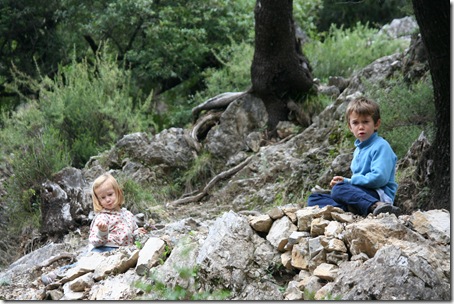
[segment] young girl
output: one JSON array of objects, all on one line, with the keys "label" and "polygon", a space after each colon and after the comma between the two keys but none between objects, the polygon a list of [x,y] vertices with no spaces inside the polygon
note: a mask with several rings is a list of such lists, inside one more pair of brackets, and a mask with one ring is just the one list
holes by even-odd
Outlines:
[{"label": "young girl", "polygon": [[[124,198],[122,190],[114,177],[107,172],[99,177],[93,182],[92,191],[93,207],[96,214],[92,222],[90,229],[89,242],[95,247],[90,251],[95,252],[106,252],[114,250],[121,246],[128,246],[134,244],[134,240],[137,234],[148,232],[143,228],[138,228],[132,213],[124,208],[120,208],[124,202]],[[74,267],[77,263],[73,263],[62,267],[47,274],[43,274],[41,277],[43,284],[47,285],[55,281],[66,269]]]},{"label": "young girl", "polygon": [[105,173],[99,177],[93,182],[92,193],[93,205],[95,216],[90,227],[89,241],[94,247],[91,251],[98,252],[104,252],[113,250],[121,246],[126,246],[133,245],[136,235],[148,232],[143,228],[138,228],[137,224],[132,213],[126,209],[121,207],[124,202],[123,192],[115,178],[110,173]]}]

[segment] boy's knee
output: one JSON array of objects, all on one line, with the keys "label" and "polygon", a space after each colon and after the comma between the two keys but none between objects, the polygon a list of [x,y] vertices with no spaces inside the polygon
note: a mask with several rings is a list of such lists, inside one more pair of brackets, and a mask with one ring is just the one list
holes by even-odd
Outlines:
[{"label": "boy's knee", "polygon": [[332,199],[337,200],[337,199],[342,197],[343,196],[342,194],[344,191],[347,186],[348,188],[348,184],[344,183],[345,182],[341,182],[337,184],[332,188],[331,195]]},{"label": "boy's knee", "polygon": [[307,206],[314,206],[318,204],[318,194],[312,194],[308,197],[307,202]]}]

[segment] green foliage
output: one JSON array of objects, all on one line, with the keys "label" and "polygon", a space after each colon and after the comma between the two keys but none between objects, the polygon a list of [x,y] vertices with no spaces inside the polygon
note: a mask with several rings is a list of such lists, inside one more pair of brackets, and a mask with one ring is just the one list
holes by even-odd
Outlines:
[{"label": "green foliage", "polygon": [[135,243],[135,245],[139,250],[143,248],[143,244],[138,240],[136,240]]},{"label": "green foliage", "polygon": [[329,76],[337,76],[350,77],[352,73],[364,67],[381,57],[403,51],[408,46],[408,42],[402,39],[390,39],[384,35],[379,35],[378,30],[370,28],[367,23],[365,26],[359,23],[351,29],[337,28],[334,24],[324,38],[322,34],[319,40],[312,40],[305,45],[305,52],[313,68],[313,73],[314,77],[320,78],[323,82],[327,82]]},{"label": "green foliage", "polygon": [[200,185],[204,186],[216,173],[216,166],[217,162],[209,152],[203,152],[194,160],[190,168],[184,172],[181,181],[185,186],[187,192],[192,192],[194,187],[200,187]]},{"label": "green foliage", "polygon": [[[226,290],[216,290],[211,292],[201,291],[192,291],[178,284],[172,287],[168,286],[163,282],[157,279],[156,280],[156,275],[153,271],[151,275],[152,284],[141,282],[135,282],[136,287],[147,293],[151,297],[147,300],[164,300],[168,301],[183,300],[189,301],[196,300],[225,300],[230,295],[230,291]],[[199,271],[198,267],[184,267],[177,269],[178,278],[184,282],[188,282],[193,280],[197,280],[198,272]]]},{"label": "green foliage", "polygon": [[[151,283],[140,281],[135,282],[136,287],[144,291],[146,294],[142,299],[149,300],[224,300],[230,295],[230,291],[226,290],[203,291],[198,279],[199,275],[199,266],[181,267],[174,266],[174,269],[177,275],[174,279],[176,283],[170,286],[158,279],[157,269],[153,268],[149,276]],[[194,249],[190,237],[186,237],[181,240],[180,241],[182,245],[180,255],[182,259],[188,259],[190,254]],[[166,249],[163,255],[170,255],[170,250],[166,245]],[[178,264],[182,265],[186,264],[180,261]],[[193,264],[192,261],[187,263]]]},{"label": "green foliage", "polygon": [[7,194],[7,203],[9,212],[10,230],[14,233],[28,226],[39,227],[40,211],[40,199],[37,191],[45,180],[51,178],[52,174],[62,169],[70,164],[67,147],[63,143],[57,130],[46,123],[44,117],[38,108],[37,103],[33,102],[15,112],[10,117],[4,116],[4,126],[0,131],[1,153],[5,162],[9,163],[14,174],[5,183]]},{"label": "green foliage", "polygon": [[430,77],[427,77],[418,82],[413,84],[409,84],[404,81],[402,76],[388,80],[386,87],[382,87],[377,84],[368,83],[366,85],[369,96],[379,103],[381,112],[382,122],[379,132],[390,144],[393,148],[398,158],[402,158],[419,135],[424,131],[430,142],[434,135],[435,110],[433,100],[433,89]]},{"label": "green foliage", "polygon": [[[315,292],[304,289],[304,300],[309,301],[316,300],[315,297]],[[328,294],[323,297],[324,298],[318,299],[323,301],[326,300],[333,300],[338,301],[342,300],[342,296],[339,295],[335,296],[334,296],[330,293],[328,293]]]},{"label": "green foliage", "polygon": [[[153,194],[155,192],[147,185],[143,185],[139,183],[128,177],[119,177],[118,180],[123,190],[124,194],[127,199],[128,209],[134,206],[140,206],[144,204],[147,205],[156,205],[157,202]],[[143,208],[138,207],[142,210]]]},{"label": "green foliage", "polygon": [[222,68],[212,68],[206,69],[203,73],[204,81],[206,88],[202,91],[197,92],[194,98],[194,104],[198,104],[203,102],[208,99],[225,92],[239,92],[247,90],[247,88],[251,86],[250,69],[254,52],[253,44],[245,42],[237,43],[232,40],[230,45],[216,53],[216,57],[222,64]]},{"label": "green foliage", "polygon": [[343,1],[335,0],[323,0],[323,4],[319,14],[317,25],[317,31],[322,32],[328,30],[332,24],[339,26],[343,25],[347,28],[353,27],[358,22],[364,23],[368,22],[376,27],[380,27],[394,19],[403,17],[412,14],[412,7],[411,0],[389,0],[385,1],[367,0],[347,0]]},{"label": "green foliage", "polygon": [[223,1],[211,0],[199,2],[163,1],[112,0],[92,1],[69,0],[61,13],[68,26],[73,26],[75,30],[83,35],[88,35],[95,41],[99,43],[108,40],[114,42],[116,48],[115,52],[131,66],[136,84],[145,91],[149,90],[150,86],[156,88],[162,85],[167,89],[184,79],[189,79],[200,72],[204,66],[217,65],[210,51],[222,49],[230,37],[238,41],[245,39],[251,39],[253,30],[253,1],[235,1],[231,0]]},{"label": "green foliage", "polygon": [[[53,0],[37,3],[33,0],[16,1],[0,0],[0,40],[2,47],[0,54],[0,93],[12,94],[2,85],[13,80],[10,71],[13,63],[21,71],[35,79],[41,75],[54,75],[59,64],[64,65],[70,64],[73,52],[77,53],[76,62],[88,57],[93,60],[102,45],[108,43],[113,47],[109,49],[109,54],[115,56],[131,73],[130,85],[134,87],[130,92],[141,99],[153,91],[160,94],[189,79],[188,84],[180,95],[166,103],[172,113],[163,117],[153,114],[153,119],[159,124],[153,126],[157,132],[170,126],[185,125],[190,119],[189,106],[185,101],[200,88],[199,75],[204,69],[221,66],[214,54],[222,51],[231,40],[253,42],[254,20],[253,9],[256,1],[212,0],[198,2],[190,1],[102,0],[98,1],[78,0],[57,1]],[[17,104],[17,99],[7,100],[2,96],[0,104],[9,110]],[[27,87],[20,87],[21,92],[27,92]],[[83,145],[81,141],[75,144],[81,149]]]},{"label": "green foliage", "polygon": [[58,28],[54,15],[55,11],[61,9],[61,1],[51,0],[47,1],[23,0],[19,1],[5,0],[0,0],[0,45],[2,46],[0,52],[0,80],[3,76],[6,81],[11,81],[12,77],[9,70],[12,64],[19,66],[21,70],[30,75],[37,76],[35,64],[38,62],[42,71],[47,74],[53,72],[61,61],[65,59],[65,54],[62,50],[64,46],[60,42],[57,34]]},{"label": "green foliage", "polygon": [[[125,134],[145,129],[145,119],[140,112],[141,108],[135,108],[131,96],[130,76],[128,72],[119,68],[113,58],[104,58],[100,56],[96,58],[96,64],[92,65],[85,61],[78,63],[74,61],[70,66],[60,67],[59,73],[53,80],[45,76],[38,80],[33,79],[19,71],[15,71],[15,90],[20,94],[20,86],[26,84],[33,90],[39,93],[40,98],[37,107],[40,117],[40,121],[32,122],[37,124],[36,130],[39,130],[44,122],[53,129],[58,130],[61,139],[67,148],[73,166],[82,167],[90,157],[102,151],[107,149]],[[28,103],[33,101],[24,96]]]},{"label": "green foliage", "polygon": [[323,8],[323,0],[308,0],[304,1],[293,1],[293,13],[294,19],[297,23],[310,37],[315,36],[318,31],[317,29],[317,25],[319,22],[320,17],[320,13]]}]

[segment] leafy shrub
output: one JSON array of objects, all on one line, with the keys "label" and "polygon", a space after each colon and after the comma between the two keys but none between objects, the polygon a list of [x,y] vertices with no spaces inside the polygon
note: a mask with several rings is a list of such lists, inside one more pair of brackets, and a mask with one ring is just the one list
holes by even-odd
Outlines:
[{"label": "leafy shrub", "polygon": [[293,16],[295,21],[300,25],[301,29],[307,33],[310,37],[314,36],[318,32],[317,27],[318,22],[319,24],[320,17],[320,13],[323,8],[323,0],[308,0],[304,1],[293,1]]},{"label": "leafy shrub", "polygon": [[31,102],[26,106],[21,108],[10,116],[3,116],[4,127],[0,131],[1,154],[4,160],[9,163],[14,174],[6,181],[7,199],[6,199],[9,215],[9,221],[15,224],[9,226],[14,233],[29,225],[33,227],[39,227],[40,207],[39,193],[37,191],[45,180],[51,178],[52,174],[71,164],[68,151],[60,136],[59,131],[47,123],[36,102]]},{"label": "leafy shrub", "polygon": [[384,35],[379,35],[377,29],[370,28],[367,24],[362,26],[359,22],[356,26],[350,29],[338,28],[333,25],[325,37],[322,33],[318,40],[312,40],[306,44],[304,50],[313,68],[313,76],[319,78],[326,83],[329,76],[338,76],[349,77],[355,71],[366,66],[375,60],[381,57],[403,51],[408,46],[408,42],[402,39],[390,39]]},{"label": "leafy shrub", "polygon": [[222,63],[223,67],[219,69],[209,68],[203,73],[206,89],[197,93],[194,98],[197,103],[201,103],[210,98],[225,92],[239,92],[247,90],[251,85],[250,69],[254,52],[254,48],[252,44],[244,42],[238,43],[231,41],[231,45],[216,53],[216,58]]},{"label": "leafy shrub", "polygon": [[160,205],[159,192],[155,191],[150,185],[143,185],[139,183],[128,177],[122,176],[118,178],[118,180],[120,185],[123,190],[125,198],[125,207],[129,210],[135,214],[140,212],[144,212],[147,216],[151,207]]},{"label": "leafy shrub", "polygon": [[68,166],[82,167],[90,157],[109,148],[125,134],[144,130],[146,125],[146,115],[139,110],[148,105],[149,100],[135,107],[131,98],[128,72],[118,67],[114,58],[106,58],[98,57],[94,65],[89,64],[86,60],[80,63],[73,62],[71,66],[61,67],[55,79],[44,77],[35,80],[16,70],[15,75],[15,86],[10,87],[20,94],[19,87],[27,86],[29,90],[39,95],[39,101],[23,94],[24,104],[17,111],[10,114],[3,114],[3,127],[0,131],[0,153],[3,159],[10,164],[13,174],[6,182],[8,209],[10,226],[17,230],[30,226],[37,228],[40,224],[40,198],[39,191],[44,181],[51,179],[53,174]]},{"label": "leafy shrub", "polygon": [[353,26],[358,22],[364,23],[369,22],[375,26],[380,27],[396,18],[400,18],[412,14],[413,9],[410,0],[389,0],[385,1],[367,0],[360,1],[356,0],[339,1],[335,0],[323,0],[322,9],[320,10],[317,25],[317,30],[320,32],[325,31],[333,24],[338,25],[342,24],[348,28]]},{"label": "leafy shrub", "polygon": [[202,188],[210,181],[212,177],[216,175],[217,166],[220,163],[208,152],[203,152],[193,161],[191,167],[183,173],[181,178],[181,182],[185,187],[187,193],[192,192],[194,188]]},{"label": "leafy shrub", "polygon": [[[74,61],[70,66],[60,67],[59,74],[53,79],[44,76],[38,80],[32,79],[16,70],[16,90],[19,94],[19,84],[27,84],[31,89],[39,94],[36,111],[40,112],[41,121],[31,122],[37,124],[36,130],[40,129],[44,122],[59,132],[59,136],[66,146],[73,166],[82,168],[90,157],[108,148],[125,134],[145,129],[146,121],[141,112],[145,105],[139,105],[135,107],[131,96],[130,75],[127,71],[118,67],[114,58],[105,58],[98,56],[93,66],[86,60],[79,63]],[[34,100],[24,96],[26,101],[30,103]],[[27,138],[28,134],[22,134]]]},{"label": "leafy shrub", "polygon": [[390,144],[393,148],[398,158],[402,158],[419,135],[424,131],[429,140],[434,136],[435,107],[433,101],[433,89],[430,77],[427,77],[418,82],[413,84],[409,84],[405,82],[402,76],[388,80],[386,87],[382,87],[377,84],[365,83],[369,96],[379,103],[381,112],[382,122],[379,132]]}]

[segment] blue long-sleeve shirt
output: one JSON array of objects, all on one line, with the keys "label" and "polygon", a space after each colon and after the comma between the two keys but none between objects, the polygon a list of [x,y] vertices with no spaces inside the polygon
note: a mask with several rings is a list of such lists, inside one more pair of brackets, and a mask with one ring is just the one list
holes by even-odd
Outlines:
[{"label": "blue long-sleeve shirt", "polygon": [[[375,132],[368,140],[361,142],[357,139],[355,143],[356,148],[353,155],[353,159],[350,166],[352,173],[352,178],[344,178],[344,182],[350,183],[368,188],[377,190],[381,199],[390,203],[393,203],[398,185],[395,181],[395,170],[397,159],[397,157],[389,144],[386,140],[379,136],[377,132]],[[386,196],[383,197],[383,193],[383,191]]]}]

